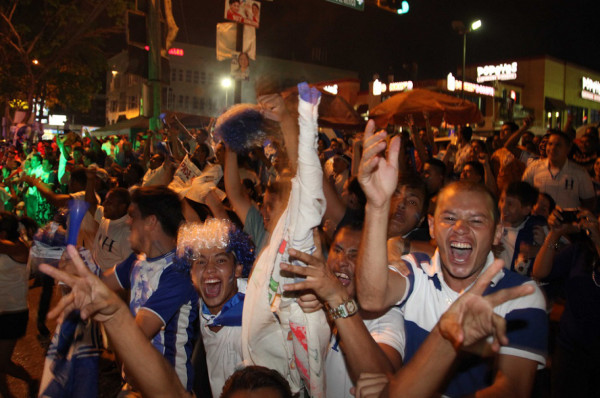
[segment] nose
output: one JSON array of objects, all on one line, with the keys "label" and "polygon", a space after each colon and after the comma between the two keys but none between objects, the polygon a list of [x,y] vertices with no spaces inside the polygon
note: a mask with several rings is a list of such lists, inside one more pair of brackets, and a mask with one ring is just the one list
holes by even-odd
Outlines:
[{"label": "nose", "polygon": [[468,230],[467,221],[462,219],[458,219],[455,223],[454,226],[454,230],[458,232],[459,233],[466,233]]}]

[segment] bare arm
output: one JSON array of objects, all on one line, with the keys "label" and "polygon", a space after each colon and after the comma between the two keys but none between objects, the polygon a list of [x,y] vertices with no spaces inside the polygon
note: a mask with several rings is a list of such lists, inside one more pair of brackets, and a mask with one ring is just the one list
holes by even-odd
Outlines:
[{"label": "bare arm", "polygon": [[237,215],[243,223],[245,223],[247,214],[252,204],[250,200],[243,194],[243,190],[239,175],[239,167],[238,169],[237,155],[227,147],[225,158],[225,170],[224,175],[226,192],[233,208]]},{"label": "bare arm", "polygon": [[71,198],[71,196],[67,194],[58,194],[52,191],[50,187],[49,187],[40,180],[36,178],[29,176],[24,176],[20,178],[29,185],[37,188],[40,194],[51,204],[55,207],[59,208],[64,207]]},{"label": "bare arm", "polygon": [[537,365],[535,361],[510,355],[499,355],[498,368],[493,384],[489,387],[479,391],[474,396],[480,398],[487,397],[515,397],[526,398],[531,396]]},{"label": "bare arm", "polygon": [[211,190],[207,195],[205,199],[205,203],[210,209],[212,213],[215,218],[224,219],[228,219],[229,217],[223,205],[214,191],[215,190]]},{"label": "bare arm", "polygon": [[533,118],[530,116],[523,120],[523,125],[508,138],[504,145],[505,148],[510,150],[516,156],[520,156],[520,150],[516,152],[517,148],[518,150],[517,145],[522,136],[529,128],[533,122]]},{"label": "bare arm", "polygon": [[72,289],[69,295],[65,296],[49,314],[53,317],[67,313],[74,309],[80,309],[82,318],[86,319],[90,318],[103,323],[112,347],[122,360],[130,376],[145,397],[192,397],[182,385],[173,368],[166,360],[152,345],[137,325],[125,303],[85,267],[74,246],[68,246],[68,251],[75,264],[76,274],[70,274],[45,264],[41,265],[40,269],[49,275],[67,284]]},{"label": "bare arm", "polygon": [[323,189],[327,205],[325,213],[323,218],[331,220],[336,227],[342,219],[346,211],[347,207],[346,205],[340,197],[325,174],[323,172]]},{"label": "bare arm", "polygon": [[362,308],[368,311],[380,311],[385,310],[403,297],[406,286],[406,280],[399,275],[388,270],[387,253],[386,249],[388,217],[391,197],[396,188],[398,176],[398,169],[399,137],[395,137],[391,142],[387,158],[377,156],[386,149],[385,131],[374,134],[375,125],[372,120],[367,125],[364,137],[364,150],[360,166],[359,181],[367,198],[365,217],[365,223],[356,268],[356,284],[358,298]]},{"label": "bare arm", "polygon": [[25,243],[19,239],[15,242],[8,240],[0,240],[0,253],[5,254],[12,258],[16,261],[22,263],[27,263],[29,255],[29,249]]}]

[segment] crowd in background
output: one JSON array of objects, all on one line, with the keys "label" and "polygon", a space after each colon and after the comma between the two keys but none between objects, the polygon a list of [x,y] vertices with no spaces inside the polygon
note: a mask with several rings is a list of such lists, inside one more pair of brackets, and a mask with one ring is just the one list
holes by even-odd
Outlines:
[{"label": "crowd in background", "polygon": [[[176,367],[178,353],[169,359],[168,316],[181,318],[186,307],[188,323],[199,322],[213,397],[236,381],[227,381],[241,361],[240,347],[224,347],[222,334],[230,333],[227,342],[242,338],[227,329],[234,326],[214,321],[237,292],[243,292],[252,262],[245,265],[237,252],[232,260],[218,251],[240,242],[231,231],[244,231],[249,239],[245,253],[254,259],[267,244],[288,197],[297,167],[293,148],[285,139],[286,121],[293,116],[273,97],[264,106],[283,131],[250,151],[237,154],[205,128],[186,128],[173,119],[163,129],[124,136],[99,137],[67,131],[47,141],[25,134],[8,137],[0,153],[2,184],[0,191],[0,304],[2,355],[0,393],[9,397],[4,375],[18,377],[35,387],[35,380],[11,358],[17,339],[24,335],[27,322],[27,284],[31,275],[23,270],[36,232],[51,225],[66,229],[66,209],[69,199],[84,200],[91,205],[80,231],[78,245],[88,249],[101,272],[112,274],[104,281],[115,290],[131,290],[130,307],[143,332],[175,367],[184,388],[202,397],[203,386],[195,389],[191,375],[199,381],[197,370]],[[388,263],[402,262],[405,255],[423,252],[429,262],[438,248],[432,224],[441,191],[457,180],[483,186],[493,195],[503,228],[492,248],[495,257],[503,260],[505,269],[535,280],[545,294],[549,325],[539,335],[549,334],[544,361],[534,368],[535,380],[524,388],[539,396],[562,396],[598,396],[600,389],[596,385],[600,372],[600,230],[598,226],[600,181],[600,140],[598,127],[591,125],[578,138],[568,122],[562,131],[552,130],[541,136],[530,132],[532,121],[529,117],[518,124],[506,122],[488,137],[475,137],[470,126],[457,127],[452,140],[438,140],[429,126],[408,126],[398,131],[390,128],[383,140],[389,147],[392,136],[399,136],[398,181],[390,200],[386,235]],[[327,203],[318,239],[324,253],[321,262],[352,298],[356,295],[355,267],[364,237],[362,233],[372,198],[359,177],[361,158],[367,144],[363,133],[341,134],[334,138],[319,133],[318,154],[323,170],[323,190]],[[209,239],[225,231],[225,244],[185,243],[203,246],[194,253],[190,280],[186,282],[164,272],[147,275],[186,293],[177,299],[166,294],[148,304],[149,297],[134,297],[137,286],[133,256],[144,252],[149,260],[186,247],[164,219],[179,220],[179,212],[186,223],[198,226],[190,232]],[[392,308],[386,315],[364,323],[384,354],[372,371],[391,374],[400,369],[412,343],[401,334],[404,314]],[[365,370],[355,364],[360,356],[346,352],[338,358],[331,356],[326,366],[341,370],[327,391],[330,397],[347,395]],[[42,274],[34,275],[43,286],[38,315],[28,314],[41,335],[50,335],[45,323],[55,280]],[[157,217],[162,225],[150,243],[146,215],[165,212],[151,209],[158,203],[174,211]],[[194,268],[204,260],[227,275],[214,274],[210,279]],[[457,260],[476,243],[466,240],[449,248]],[[138,321],[149,307],[156,319]],[[227,271],[222,268],[228,261],[245,267]],[[312,286],[317,301],[326,302],[318,287]],[[182,328],[191,338],[186,350],[191,352],[193,328]],[[234,276],[237,281],[229,293],[226,286]],[[159,250],[155,240],[161,240],[168,249]],[[170,301],[178,301],[173,310],[164,308]],[[339,352],[335,337],[329,351]],[[216,227],[211,217],[223,222]],[[313,257],[304,262],[318,264]]]}]

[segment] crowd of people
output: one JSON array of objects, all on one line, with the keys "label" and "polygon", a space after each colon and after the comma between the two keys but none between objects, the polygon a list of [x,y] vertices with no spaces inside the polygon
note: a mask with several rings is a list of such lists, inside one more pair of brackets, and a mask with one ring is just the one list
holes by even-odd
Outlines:
[{"label": "crowd of people", "polygon": [[[239,397],[243,391],[286,397],[304,393],[321,397],[436,396],[599,397],[600,357],[600,200],[600,141],[598,128],[592,125],[578,138],[570,124],[539,137],[531,132],[532,119],[505,123],[486,140],[473,139],[471,126],[458,127],[455,140],[445,147],[435,140],[430,126],[378,130],[371,120],[363,132],[330,139],[316,130],[317,94],[299,100],[299,109],[288,109],[279,93],[259,96],[257,106],[248,106],[264,119],[265,131],[253,145],[239,145],[241,131],[223,132],[236,116],[245,127],[253,125],[252,114],[222,115],[213,131],[185,127],[172,119],[162,129],[129,136],[100,138],[68,131],[49,142],[15,134],[3,147],[0,229],[0,395],[10,397],[6,375],[25,380],[33,397],[38,392],[37,380],[11,359],[17,340],[24,336],[29,317],[27,295],[30,276],[38,277],[43,289],[35,322],[41,335],[51,334],[45,325],[52,294],[63,294],[58,306],[48,314],[63,319],[53,337],[39,396],[73,396],[74,383],[60,382],[55,366],[68,316],[77,310],[78,325],[101,324],[106,343],[94,338],[94,350],[113,352],[123,369],[123,387],[119,396],[162,396]],[[69,201],[84,201],[88,204],[75,247],[70,245],[56,267],[42,265],[38,273],[26,266],[40,237],[67,231]],[[290,230],[312,218],[315,213],[320,220],[300,250]],[[308,177],[319,189],[306,188],[302,175],[312,161],[306,150],[314,152],[317,172]],[[279,340],[260,335],[260,325],[284,337]],[[255,305],[263,285],[266,311]],[[314,133],[314,142],[302,140],[303,129]],[[54,289],[55,279],[62,283],[62,292]],[[302,346],[310,358],[301,357]]]}]

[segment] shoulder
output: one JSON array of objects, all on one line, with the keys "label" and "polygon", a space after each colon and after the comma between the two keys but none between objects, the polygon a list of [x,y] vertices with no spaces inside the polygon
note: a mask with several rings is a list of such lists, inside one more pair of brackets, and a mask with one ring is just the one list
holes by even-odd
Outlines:
[{"label": "shoulder", "polygon": [[531,309],[542,310],[545,315],[546,303],[545,298],[541,290],[534,281],[527,277],[512,271],[504,269],[504,276],[492,287],[487,291],[490,293],[500,290],[518,286],[525,284],[531,284],[535,289],[532,294],[508,301],[497,308],[501,313],[500,315],[504,316],[510,312],[515,310],[526,309]]}]

